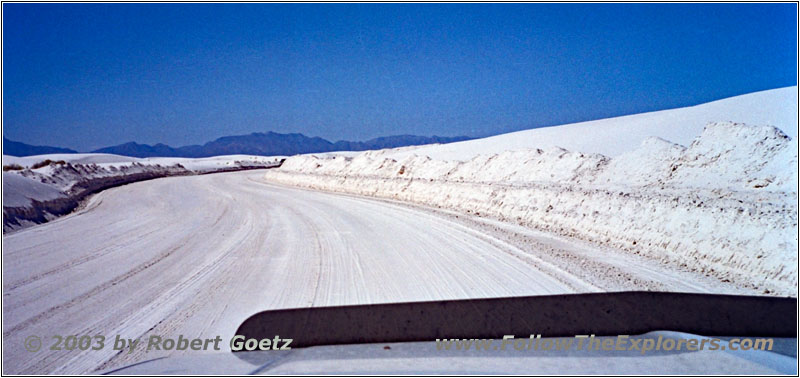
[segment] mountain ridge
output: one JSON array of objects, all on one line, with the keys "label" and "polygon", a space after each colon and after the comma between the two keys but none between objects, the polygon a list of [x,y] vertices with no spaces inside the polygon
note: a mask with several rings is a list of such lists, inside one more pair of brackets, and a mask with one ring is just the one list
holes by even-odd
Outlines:
[{"label": "mountain ridge", "polygon": [[32,145],[10,140],[4,137],[3,140],[3,154],[14,156],[27,156],[58,153],[77,153],[77,151],[65,148],[48,146]]},{"label": "mountain ridge", "polygon": [[[357,151],[439,143],[448,143],[469,140],[467,136],[445,137],[436,136],[398,135],[374,138],[364,141],[352,141],[340,140],[333,142],[320,137],[310,137],[300,133],[279,133],[268,131],[240,135],[224,136],[201,145],[190,145],[175,147],[160,143],[154,145],[142,144],[133,141],[89,151],[93,153],[106,153],[140,158],[155,157],[175,157],[196,158],[237,154],[270,156],[277,155],[290,155],[339,151]],[[52,153],[79,153],[74,150],[48,146],[35,146],[3,138],[3,154],[18,157]]]}]

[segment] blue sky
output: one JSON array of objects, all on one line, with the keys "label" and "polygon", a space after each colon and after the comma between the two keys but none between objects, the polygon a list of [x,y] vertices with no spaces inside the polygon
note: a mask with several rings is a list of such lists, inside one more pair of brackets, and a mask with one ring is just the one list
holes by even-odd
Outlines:
[{"label": "blue sky", "polygon": [[360,140],[396,134],[484,136],[524,129],[685,106],[750,92],[796,85],[796,5],[790,4],[236,4],[3,4],[3,136],[28,143],[69,147],[83,151],[130,141],[152,144],[160,142],[176,146],[205,142],[221,136],[264,131],[299,132],[332,140]]}]

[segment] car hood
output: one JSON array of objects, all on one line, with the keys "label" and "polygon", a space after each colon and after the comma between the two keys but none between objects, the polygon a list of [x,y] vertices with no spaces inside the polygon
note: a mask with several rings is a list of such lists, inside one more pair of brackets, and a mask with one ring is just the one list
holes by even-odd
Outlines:
[{"label": "car hood", "polygon": [[[747,351],[716,350],[690,351],[653,351],[643,354],[638,351],[602,351],[572,350],[566,351],[496,350],[488,351],[438,350],[435,342],[376,343],[368,344],[316,346],[282,351],[233,352],[178,355],[146,361],[105,372],[105,374],[371,374],[569,374],[702,374],[726,375],[731,374],[797,374],[797,338],[774,338],[775,343],[772,351],[753,350]],[[702,338],[700,336],[672,331],[656,331],[634,337],[645,339],[669,338],[676,339]],[[503,340],[494,340],[499,345]],[[731,337],[717,337],[724,340]]]}]

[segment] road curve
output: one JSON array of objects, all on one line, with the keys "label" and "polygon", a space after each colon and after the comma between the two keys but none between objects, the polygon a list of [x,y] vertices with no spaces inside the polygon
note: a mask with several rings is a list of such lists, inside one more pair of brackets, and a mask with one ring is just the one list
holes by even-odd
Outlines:
[{"label": "road curve", "polygon": [[[94,197],[83,211],[3,237],[3,368],[5,374],[64,373],[88,373],[164,356],[166,352],[115,352],[111,347],[115,336],[145,339],[151,335],[230,339],[238,325],[250,315],[261,310],[299,307],[563,293],[573,292],[575,286],[563,283],[576,278],[555,277],[520,259],[507,246],[488,235],[424,211],[379,201],[282,187],[267,184],[258,171],[168,178],[132,184],[102,192]],[[52,335],[105,335],[105,347],[101,350],[49,351]],[[40,352],[25,351],[25,339],[36,335],[44,341]]]}]

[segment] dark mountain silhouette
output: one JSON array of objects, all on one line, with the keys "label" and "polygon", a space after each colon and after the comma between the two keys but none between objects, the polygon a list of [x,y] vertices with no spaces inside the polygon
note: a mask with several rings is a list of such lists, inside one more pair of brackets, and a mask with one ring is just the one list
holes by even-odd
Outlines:
[{"label": "dark mountain silhouette", "polygon": [[[203,157],[238,154],[255,155],[289,155],[338,151],[359,151],[438,143],[448,143],[471,139],[467,137],[451,137],[402,135],[382,137],[360,142],[346,141],[338,141],[334,143],[320,137],[310,137],[297,133],[284,134],[272,132],[222,137],[202,145],[190,145],[176,148],[163,144],[150,145],[131,142],[98,149],[90,152],[114,154],[135,157]],[[76,151],[54,147],[32,146],[4,139],[4,155],[25,156],[50,153],[75,153]]]},{"label": "dark mountain silhouette", "polygon": [[36,146],[10,140],[6,138],[3,138],[3,154],[20,157],[45,154],[64,153],[76,153],[78,152],[70,149],[47,146]]},{"label": "dark mountain silhouette", "polygon": [[437,143],[447,143],[471,139],[467,137],[428,137],[408,135],[393,136],[377,138],[362,142],[340,141],[333,143],[325,139],[317,137],[309,137],[298,133],[284,134],[272,132],[222,137],[202,145],[192,145],[175,148],[162,144],[152,146],[130,142],[120,145],[99,149],[91,152],[106,153],[137,157],[203,157],[238,154],[255,155],[289,155],[338,151],[358,151]]}]

